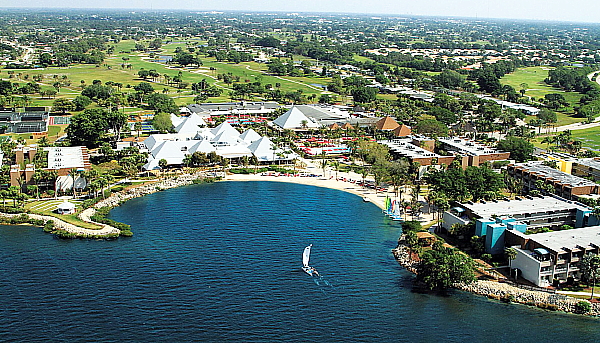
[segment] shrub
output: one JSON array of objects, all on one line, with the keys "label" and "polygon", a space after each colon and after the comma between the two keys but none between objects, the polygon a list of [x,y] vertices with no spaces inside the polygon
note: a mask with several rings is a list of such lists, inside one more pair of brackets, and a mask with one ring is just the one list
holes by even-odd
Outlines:
[{"label": "shrub", "polygon": [[114,193],[122,191],[125,187],[121,185],[117,185],[119,186],[116,186],[112,188],[111,187],[111,192]]},{"label": "shrub", "polygon": [[590,302],[583,300],[582,300],[575,304],[575,313],[583,314],[587,313],[591,311],[591,306]]},{"label": "shrub", "polygon": [[48,233],[53,231],[54,229],[54,222],[52,221],[48,221],[44,224],[43,229],[43,231]]},{"label": "shrub", "polygon": [[537,306],[540,308],[549,310],[554,311],[558,310],[558,306],[554,304],[546,303],[539,303]]}]

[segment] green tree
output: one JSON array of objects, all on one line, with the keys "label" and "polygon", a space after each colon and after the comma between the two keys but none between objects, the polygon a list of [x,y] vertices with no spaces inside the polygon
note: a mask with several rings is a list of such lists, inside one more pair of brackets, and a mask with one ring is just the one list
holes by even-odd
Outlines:
[{"label": "green tree", "polygon": [[594,294],[594,290],[597,278],[600,274],[600,255],[587,254],[581,259],[580,266],[580,271],[583,279],[587,281],[588,285],[590,285],[592,289],[591,295],[590,299],[593,299]]},{"label": "green tree", "polygon": [[170,131],[173,129],[173,125],[169,114],[165,113],[159,113],[154,116],[152,120],[152,124],[154,128],[162,133],[165,133]]},{"label": "green tree", "polygon": [[532,143],[522,138],[513,136],[509,136],[502,140],[497,143],[497,148],[502,151],[510,152],[510,157],[518,162],[522,162],[530,160],[533,158],[534,147]]},{"label": "green tree", "polygon": [[83,110],[92,103],[92,101],[89,97],[82,95],[75,97],[72,102],[73,103],[75,107],[74,111],[81,111]]},{"label": "green tree", "polygon": [[443,123],[435,119],[425,119],[420,121],[413,127],[418,133],[435,137],[444,137],[448,136],[448,127]]},{"label": "green tree", "polygon": [[155,93],[151,93],[147,98],[148,107],[158,113],[160,112],[165,113],[178,113],[179,109],[172,98],[167,95],[163,94]]},{"label": "green tree", "polygon": [[472,283],[475,279],[475,269],[474,264],[471,258],[462,252],[443,247],[439,250],[430,250],[423,252],[420,256],[420,261],[417,267],[417,281],[423,283],[427,288],[432,289],[444,290],[451,287],[457,283]]},{"label": "green tree", "polygon": [[52,110],[55,111],[61,112],[63,114],[70,111],[74,110],[76,108],[72,101],[69,100],[64,98],[59,98],[54,101],[52,106]]},{"label": "green tree", "polygon": [[107,123],[106,119],[107,115],[106,111],[102,109],[88,109],[80,113],[72,116],[70,125],[66,129],[68,139],[72,145],[84,145],[90,148],[97,147],[99,143],[104,131],[107,127]]}]

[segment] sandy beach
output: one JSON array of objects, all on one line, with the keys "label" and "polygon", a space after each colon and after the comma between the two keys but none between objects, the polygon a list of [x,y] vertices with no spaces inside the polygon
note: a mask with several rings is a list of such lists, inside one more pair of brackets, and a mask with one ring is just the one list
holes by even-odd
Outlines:
[{"label": "sandy beach", "polygon": [[[363,198],[369,199],[369,201],[382,209],[385,209],[385,203],[386,195],[394,199],[394,194],[390,187],[385,191],[376,191],[373,189],[362,187],[348,180],[362,181],[362,175],[352,172],[336,172],[328,167],[324,177],[322,168],[319,168],[314,161],[302,159],[302,162],[306,164],[306,167],[300,171],[310,174],[319,175],[315,177],[287,176],[270,176],[258,174],[230,174],[225,177],[225,181],[264,181],[287,182],[322,187],[339,190],[354,194],[358,196],[357,201],[364,201]],[[422,223],[427,223],[433,220],[432,214],[423,213],[421,217]],[[365,181],[374,181],[371,177],[367,177]],[[403,198],[408,199],[405,195]]]}]

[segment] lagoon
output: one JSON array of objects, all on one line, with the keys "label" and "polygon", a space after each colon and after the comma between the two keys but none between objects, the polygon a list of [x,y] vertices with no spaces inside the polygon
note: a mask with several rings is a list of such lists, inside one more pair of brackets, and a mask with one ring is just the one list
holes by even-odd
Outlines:
[{"label": "lagoon", "polygon": [[[453,292],[448,296],[412,292],[413,276],[398,266],[391,253],[401,230],[398,223],[388,220],[375,205],[362,202],[360,197],[340,191],[304,185],[262,181],[258,182],[222,182],[171,189],[129,201],[111,212],[111,218],[131,224],[136,236],[113,241],[91,240],[58,240],[36,228],[9,225],[0,229],[0,341],[56,342],[91,341],[105,342],[224,341],[262,342],[280,341],[297,342],[376,342],[387,341],[410,342],[529,342],[538,341],[569,342],[594,342],[600,339],[600,323],[597,319],[549,312],[520,305],[510,305],[462,292]],[[311,263],[324,277],[317,282],[301,271],[301,254],[304,246],[313,243]]]}]

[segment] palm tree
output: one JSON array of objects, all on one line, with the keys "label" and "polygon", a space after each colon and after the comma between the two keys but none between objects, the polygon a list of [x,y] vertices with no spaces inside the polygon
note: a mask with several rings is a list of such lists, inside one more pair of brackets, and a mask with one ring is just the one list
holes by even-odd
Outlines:
[{"label": "palm tree", "polygon": [[512,260],[514,260],[516,258],[517,254],[517,252],[515,248],[509,247],[511,248],[506,248],[505,251],[506,256],[509,262],[509,274],[511,274],[512,268]]},{"label": "palm tree", "polygon": [[326,168],[328,164],[328,160],[324,159],[322,159],[320,163],[320,166],[323,170],[323,177],[326,178]]},{"label": "palm tree", "polygon": [[331,165],[334,169],[336,173],[336,181],[338,178],[338,174],[340,167],[340,162],[335,160],[330,162]]},{"label": "palm tree", "polygon": [[72,179],[72,186],[73,198],[76,198],[76,189],[75,185],[76,179],[78,175],[78,172],[76,168],[71,168],[69,171],[69,175]]}]

